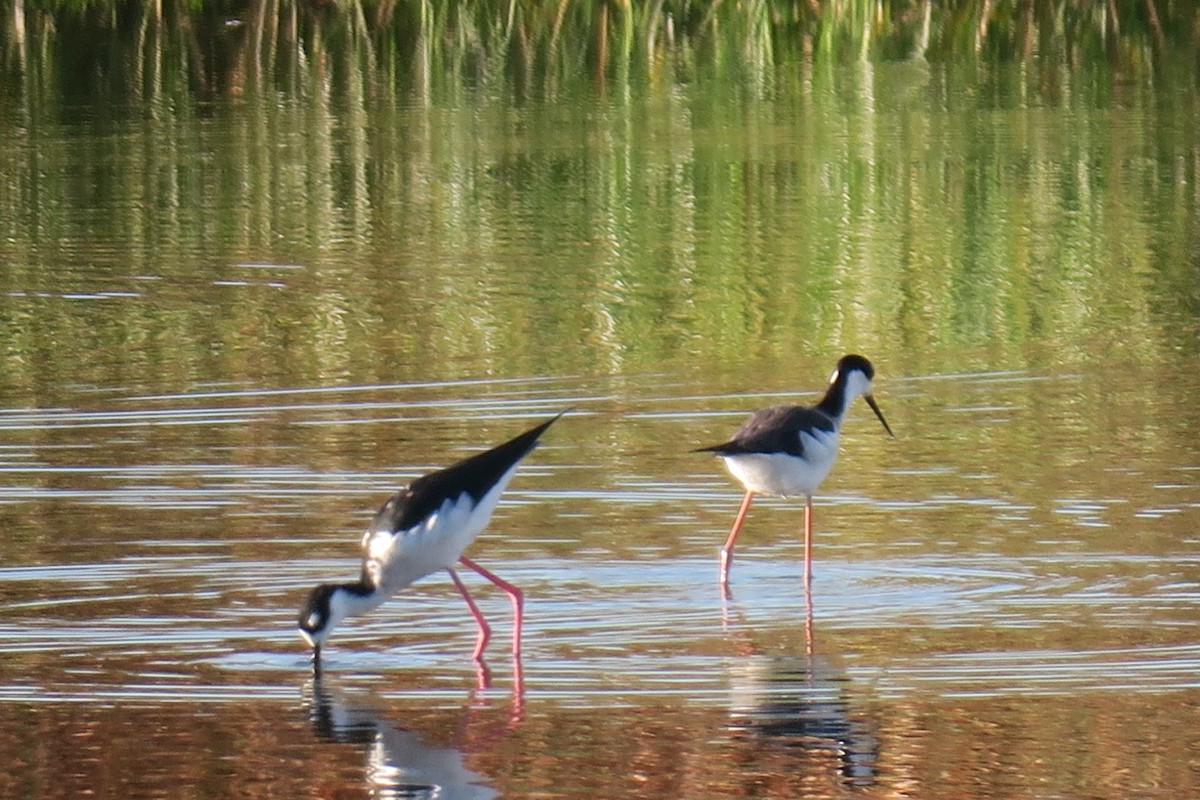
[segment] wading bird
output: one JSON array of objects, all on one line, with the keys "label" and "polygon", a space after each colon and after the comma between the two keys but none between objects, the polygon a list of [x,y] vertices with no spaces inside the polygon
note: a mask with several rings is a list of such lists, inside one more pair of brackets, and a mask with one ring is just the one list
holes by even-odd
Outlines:
[{"label": "wading bird", "polygon": [[815,406],[777,405],[754,412],[727,442],[693,451],[716,453],[724,459],[727,469],[745,487],[745,494],[731,530],[720,554],[720,583],[727,587],[735,543],[755,494],[805,498],[804,585],[811,586],[812,534],[812,496],[833,467],[837,455],[839,433],[849,407],[855,398],[862,396],[870,406],[890,436],[894,436],[871,393],[874,368],[867,359],[859,355],[847,355],[839,360],[824,397]]},{"label": "wading bird", "polygon": [[473,657],[478,663],[490,637],[490,628],[453,566],[458,562],[481,575],[507,593],[514,608],[513,656],[520,657],[523,597],[520,590],[461,554],[484,530],[502,494],[523,459],[532,451],[545,431],[562,413],[505,443],[419,478],[387,500],[377,513],[362,540],[363,558],[360,578],[353,582],[319,585],[310,592],[298,615],[299,633],[312,646],[314,675],[321,675],[321,647],[337,624],[346,617],[368,612],[420,578],[443,569],[447,571],[475,619],[479,634]]}]

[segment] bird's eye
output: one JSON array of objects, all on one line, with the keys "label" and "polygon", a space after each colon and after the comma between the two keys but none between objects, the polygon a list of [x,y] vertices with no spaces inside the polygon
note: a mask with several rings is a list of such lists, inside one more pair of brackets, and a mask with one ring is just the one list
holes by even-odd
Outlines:
[{"label": "bird's eye", "polygon": [[320,627],[322,620],[321,614],[313,612],[306,618],[305,627],[311,630],[316,630]]}]

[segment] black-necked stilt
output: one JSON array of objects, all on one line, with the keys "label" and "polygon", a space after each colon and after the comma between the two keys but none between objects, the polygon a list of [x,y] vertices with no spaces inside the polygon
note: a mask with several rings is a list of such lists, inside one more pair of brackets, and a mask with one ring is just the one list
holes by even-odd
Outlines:
[{"label": "black-necked stilt", "polygon": [[713,452],[722,456],[729,471],[745,487],[745,494],[730,533],[721,551],[720,578],[722,585],[727,585],[735,542],[756,493],[788,497],[805,496],[805,535],[804,580],[806,588],[810,585],[812,549],[812,496],[831,469],[836,459],[839,432],[849,406],[856,397],[863,396],[889,434],[894,436],[871,393],[874,368],[866,358],[858,355],[847,355],[839,360],[824,397],[814,406],[779,405],[760,410],[751,415],[730,440],[722,444],[699,449],[695,452]]},{"label": "black-necked stilt", "polygon": [[473,657],[479,662],[490,635],[490,628],[454,568],[456,561],[475,571],[506,592],[514,607],[513,656],[520,656],[523,596],[520,590],[461,554],[485,528],[502,494],[523,459],[533,450],[544,432],[561,414],[494,448],[458,462],[445,469],[421,477],[389,499],[379,510],[362,539],[363,556],[361,576],[354,582],[320,585],[311,591],[301,609],[298,622],[300,635],[313,647],[313,672],[319,676],[321,647],[335,626],[345,617],[370,611],[416,580],[442,569],[447,570],[478,625],[479,636]]}]

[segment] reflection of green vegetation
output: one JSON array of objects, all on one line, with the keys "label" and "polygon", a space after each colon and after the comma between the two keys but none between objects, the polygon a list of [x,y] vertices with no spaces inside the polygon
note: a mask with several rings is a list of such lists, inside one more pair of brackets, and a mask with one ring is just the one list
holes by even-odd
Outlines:
[{"label": "reflection of green vegetation", "polygon": [[657,2],[293,5],[124,6],[27,3],[1,22],[0,239],[4,380],[30,389],[71,379],[152,388],[241,375],[281,383],[653,368],[685,357],[694,369],[735,357],[865,348],[916,369],[947,352],[995,365],[1102,353],[1146,357],[1165,347],[1196,348],[1198,220],[1194,192],[1194,69],[1170,55],[1197,34],[1197,13],[1185,4],[963,3],[697,4]]}]

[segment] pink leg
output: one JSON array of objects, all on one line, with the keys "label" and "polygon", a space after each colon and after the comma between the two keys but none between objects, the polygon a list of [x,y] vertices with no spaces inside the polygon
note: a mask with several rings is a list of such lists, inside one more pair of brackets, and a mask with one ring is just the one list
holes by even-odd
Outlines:
[{"label": "pink leg", "polygon": [[811,587],[812,559],[812,496],[806,497],[805,516],[804,539],[804,561],[803,576],[805,591],[810,593]]},{"label": "pink leg", "polygon": [[482,654],[490,638],[490,627],[463,583],[453,568],[446,568],[460,593],[466,602],[477,624],[479,633],[476,647],[473,656],[476,661],[482,661]]},{"label": "pink leg", "polygon": [[729,574],[732,562],[735,543],[745,519],[754,496],[754,492],[746,491],[730,533],[720,552],[720,582],[723,586],[728,584]]},{"label": "pink leg", "polygon": [[515,658],[519,658],[521,654],[521,646],[523,615],[523,595],[520,589],[495,575],[463,555],[459,560],[462,564],[473,570],[494,584],[507,594],[512,603],[514,614],[514,628],[512,652]]}]

